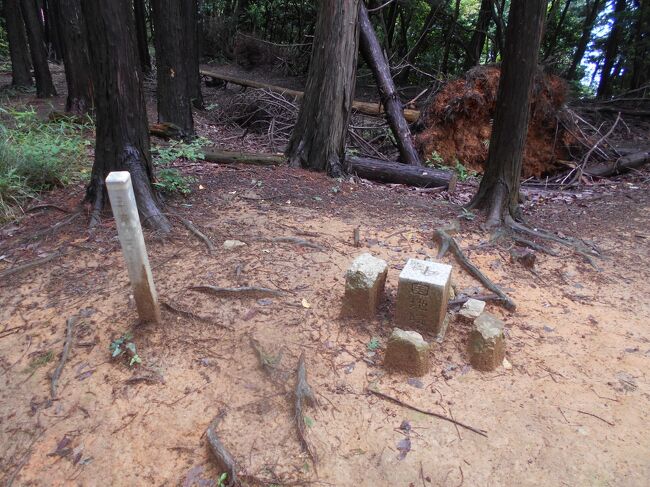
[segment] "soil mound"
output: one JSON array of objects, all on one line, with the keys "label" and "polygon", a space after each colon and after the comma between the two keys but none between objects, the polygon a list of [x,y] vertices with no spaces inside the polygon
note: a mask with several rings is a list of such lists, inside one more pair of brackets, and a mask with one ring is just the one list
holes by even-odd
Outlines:
[{"label": "soil mound", "polygon": [[[444,85],[424,109],[418,122],[419,130],[415,138],[416,146],[423,159],[454,167],[458,161],[468,168],[479,172],[483,171],[487,157],[501,70],[496,65],[474,67],[461,78],[453,80]],[[531,118],[523,165],[523,176],[527,177],[553,173],[561,164],[557,161],[569,158],[569,149],[574,142],[573,137],[564,130],[558,120],[565,103],[567,88],[566,84],[561,78],[540,72],[536,78],[533,93]]]}]

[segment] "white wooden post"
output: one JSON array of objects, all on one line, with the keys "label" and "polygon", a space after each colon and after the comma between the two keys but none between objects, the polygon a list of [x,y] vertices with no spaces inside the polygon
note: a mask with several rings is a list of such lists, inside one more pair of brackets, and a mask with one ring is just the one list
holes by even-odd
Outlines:
[{"label": "white wooden post", "polygon": [[119,238],[126,263],[138,314],[141,320],[146,321],[160,322],[160,310],[146,249],[130,175],[129,171],[116,171],[110,173],[106,179],[106,184],[114,217],[116,222]]}]

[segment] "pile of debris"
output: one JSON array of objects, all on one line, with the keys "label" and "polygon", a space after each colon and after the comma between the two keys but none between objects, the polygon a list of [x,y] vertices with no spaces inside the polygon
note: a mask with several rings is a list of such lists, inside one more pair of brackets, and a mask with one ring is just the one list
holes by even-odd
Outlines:
[{"label": "pile of debris", "polygon": [[[423,111],[416,130],[416,146],[423,160],[453,167],[459,162],[469,169],[482,173],[487,157],[500,77],[500,67],[493,65],[472,68],[461,78],[450,81],[435,94]],[[523,177],[538,176],[554,172],[579,149],[580,144],[574,135],[564,127],[565,105],[567,90],[566,84],[561,78],[540,72],[536,78],[532,97],[531,118],[523,165]]]}]

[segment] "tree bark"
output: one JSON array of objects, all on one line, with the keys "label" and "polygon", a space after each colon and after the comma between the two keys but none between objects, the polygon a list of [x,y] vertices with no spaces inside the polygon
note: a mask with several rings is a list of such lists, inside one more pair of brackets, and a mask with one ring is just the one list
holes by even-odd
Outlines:
[{"label": "tree bark", "polygon": [[360,177],[366,179],[386,183],[402,184],[419,187],[447,187],[452,177],[450,172],[437,169],[410,166],[397,163],[392,163],[369,158],[349,157],[346,159],[347,171],[351,174],[356,174]]},{"label": "tree bark", "polygon": [[546,0],[513,0],[510,8],[496,108],[485,173],[477,193],[469,205],[470,208],[488,208],[488,226],[498,225],[506,218],[519,218],[518,200],[523,153],[528,130],[531,93],[537,69],[537,61],[545,15]]},{"label": "tree bark", "polygon": [[67,87],[66,112],[82,115],[93,110],[93,87],[87,37],[85,24],[81,10],[81,0],[50,0],[50,12],[54,14],[59,24],[58,28],[61,40]]},{"label": "tree bark", "polygon": [[153,12],[153,21],[155,28],[155,36],[157,75],[157,97],[158,119],[159,123],[171,123],[178,127],[183,137],[190,137],[194,135],[190,86],[189,80],[188,57],[192,55],[191,40],[192,35],[187,32],[187,24],[188,6],[193,0],[152,0]]},{"label": "tree bark", "polygon": [[582,34],[575,52],[573,56],[572,63],[565,77],[570,80],[574,80],[577,74],[577,70],[586,52],[590,40],[593,27],[596,19],[602,8],[605,4],[605,0],[594,0],[591,6],[587,6],[587,10],[585,16],[582,29]]},{"label": "tree bark", "polygon": [[359,2],[359,8],[360,42],[362,55],[372,70],[378,85],[378,89],[381,101],[385,108],[387,119],[395,136],[402,162],[412,165],[420,165],[419,157],[412,142],[410,129],[404,117],[402,104],[396,91],[389,67],[384,57],[378,40],[369,18],[367,10],[363,2]]},{"label": "tree bark", "polygon": [[19,4],[19,0],[4,0],[4,7],[3,11],[9,46],[10,56],[12,68],[12,86],[19,87],[26,87],[32,85],[31,66],[24,24]]},{"label": "tree bark", "polygon": [[138,55],[141,69],[144,74],[149,74],[152,68],[149,50],[148,34],[147,30],[145,0],[133,0],[133,6],[134,10]]},{"label": "tree bark", "polygon": [[635,22],[634,54],[632,68],[632,76],[630,88],[635,89],[639,88],[650,80],[650,1],[646,0],[637,0],[637,18]]},{"label": "tree bark", "polygon": [[623,38],[623,17],[627,4],[626,0],[616,0],[614,11],[614,21],[606,43],[603,66],[601,72],[600,82],[597,91],[597,96],[603,98],[611,96],[612,92],[612,70],[615,66],[621,42]]},{"label": "tree bark", "polygon": [[492,11],[491,0],[482,0],[473,33],[470,42],[465,63],[465,69],[466,71],[479,64],[485,43],[486,38],[492,16]]},{"label": "tree bark", "polygon": [[38,18],[35,0],[20,0],[20,6],[25,25],[30,48],[36,83],[37,97],[44,98],[56,96],[56,91],[52,81],[47,59],[47,53],[44,39],[42,26]]},{"label": "tree bark", "polygon": [[549,14],[547,21],[547,27],[546,34],[550,37],[546,45],[544,60],[549,59],[554,53],[557,46],[558,37],[564,25],[568,11],[573,0],[565,0],[564,7],[557,22],[553,22],[553,28],[549,30],[548,26],[551,20],[555,20],[560,3],[559,0],[554,5]]},{"label": "tree bark", "polygon": [[153,167],[151,162],[146,107],[136,55],[133,9],[129,0],[82,0],[82,9],[87,28],[95,92],[96,122],[96,136],[95,159],[86,198],[93,206],[91,225],[97,223],[101,210],[108,201],[104,180],[111,171],[130,171],[138,208],[144,223],[166,234],[170,229],[169,222],[162,212],[152,187]]},{"label": "tree bark", "polygon": [[354,96],[357,58],[358,22],[359,0],[324,0],[320,2],[306,89],[296,125],[290,139],[286,153],[292,167],[300,166],[319,171],[326,171],[331,175],[337,177],[342,174],[342,162],[344,157],[347,129]]},{"label": "tree bark", "polygon": [[201,89],[201,82],[199,52],[199,26],[198,5],[197,0],[188,0],[186,20],[186,26],[187,40],[189,44],[188,49],[187,64],[189,92],[192,103],[195,108],[202,109],[204,105]]},{"label": "tree bark", "polygon": [[506,27],[503,21],[505,5],[505,0],[502,0],[502,3],[499,3],[499,0],[491,0],[492,17],[494,20],[496,28],[494,44],[493,61],[496,62],[499,53],[502,53],[504,49]]},{"label": "tree bark", "polygon": [[52,7],[51,0],[41,0],[37,0],[37,6],[42,7],[42,12],[44,39],[50,59],[57,64],[63,60],[63,49],[60,36],[59,27],[59,20],[57,17],[57,13]]},{"label": "tree bark", "polygon": [[445,34],[446,40],[443,54],[443,58],[441,70],[442,74],[447,74],[449,71],[449,58],[457,24],[460,12],[460,0],[456,0],[452,18],[450,19],[447,30]]}]

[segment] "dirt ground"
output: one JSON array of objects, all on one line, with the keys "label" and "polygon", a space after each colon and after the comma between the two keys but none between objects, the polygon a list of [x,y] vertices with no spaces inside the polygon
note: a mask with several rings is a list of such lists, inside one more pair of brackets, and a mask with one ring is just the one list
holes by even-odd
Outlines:
[{"label": "dirt ground", "polygon": [[[145,236],[160,301],[204,318],[192,318],[164,309],[161,325],[138,324],[113,220],[108,215],[97,230],[88,232],[84,212],[61,227],[53,225],[70,217],[50,207],[29,213],[18,223],[0,227],[0,271],[60,251],[64,256],[0,281],[0,474],[5,485],[148,485],[217,486],[218,473],[205,436],[206,427],[220,414],[218,434],[252,484],[283,485],[390,486],[645,486],[650,475],[650,441],[646,433],[650,409],[650,172],[643,172],[581,188],[572,193],[530,189],[524,209],[530,224],[594,242],[604,254],[592,264],[566,248],[556,257],[538,253],[534,272],[510,261],[511,240],[496,242],[460,209],[476,188],[465,184],[452,196],[350,179],[340,182],[322,175],[280,167],[227,166],[179,161],[176,167],[197,178],[191,196],[166,201],[170,210],[194,222],[217,246],[213,254],[177,221],[173,235],[163,240],[148,231]],[[506,322],[508,366],[487,374],[471,370],[466,352],[468,328],[452,323],[442,344],[434,344],[429,375],[417,380],[383,371],[383,348],[391,332],[398,273],[408,257],[435,258],[438,249],[432,238],[435,229],[457,219],[462,225],[456,237],[472,261],[516,300],[517,309],[511,313],[492,303],[487,308]],[[356,255],[368,251],[390,262],[386,299],[376,320],[367,321],[339,317],[345,270]],[[319,408],[308,408],[308,439],[319,457],[315,466],[299,444],[294,417],[293,389],[298,356],[303,352]],[[221,298],[193,291],[189,287],[206,284],[225,287],[255,285],[284,291],[274,298]],[[487,438],[369,394],[371,388],[486,431]],[[143,365],[131,367],[121,359],[111,360],[109,344],[130,329]],[[51,400],[50,379],[62,353],[68,319],[76,316],[71,352],[60,377],[56,399]],[[76,185],[44,195],[45,201],[75,212],[85,188]],[[453,265],[456,293],[483,293],[482,287],[448,256],[442,260]],[[276,370],[270,375],[261,366],[250,339],[256,339]],[[221,244],[231,238],[248,245],[226,251]],[[361,230],[361,248],[354,248],[351,237],[356,226]],[[298,237],[303,243],[272,241],[279,237]],[[399,454],[407,436],[412,448]]]}]

